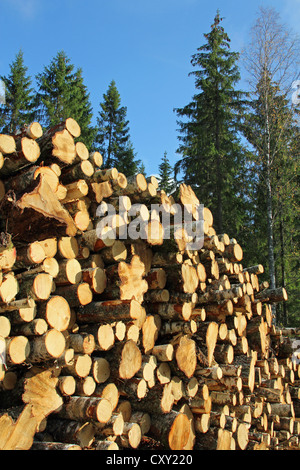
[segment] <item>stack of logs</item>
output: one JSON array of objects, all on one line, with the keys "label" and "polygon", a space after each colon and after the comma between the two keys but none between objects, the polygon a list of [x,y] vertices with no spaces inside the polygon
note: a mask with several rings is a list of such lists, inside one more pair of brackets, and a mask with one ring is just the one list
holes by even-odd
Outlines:
[{"label": "stack of logs", "polygon": [[[180,238],[173,223],[176,207],[188,206],[197,220],[199,202],[191,188],[182,183],[175,198],[160,190],[155,177],[146,178],[141,174],[128,178],[115,168],[102,169],[102,155],[98,152],[91,153],[80,140],[81,131],[77,122],[71,118],[44,132],[37,121],[14,135],[0,135],[0,213],[2,224],[0,262],[0,438],[0,449],[164,449],[181,450],[222,449],[298,449],[300,428],[300,367],[291,359],[292,351],[290,342],[272,322],[272,303],[288,299],[284,288],[271,290],[266,282],[260,282],[259,277],[264,270],[262,265],[248,267],[242,266],[243,250],[237,241],[215,231],[211,211],[203,208],[204,246],[196,250],[189,250],[189,236],[182,230]],[[160,213],[151,204],[159,204],[170,217],[170,238],[166,239]],[[144,235],[137,239],[119,236],[130,223]],[[98,230],[99,224],[107,214],[108,203],[116,209],[116,215],[109,215],[110,225]]]}]

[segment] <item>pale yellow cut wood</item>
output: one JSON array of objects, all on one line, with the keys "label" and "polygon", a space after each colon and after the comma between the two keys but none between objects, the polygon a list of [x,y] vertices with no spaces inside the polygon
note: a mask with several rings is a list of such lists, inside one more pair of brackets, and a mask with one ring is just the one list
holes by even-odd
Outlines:
[{"label": "pale yellow cut wood", "polygon": [[0,316],[0,337],[5,338],[6,338],[9,336],[11,329],[11,324],[9,318],[5,316]]},{"label": "pale yellow cut wood", "polygon": [[110,375],[110,365],[108,361],[104,358],[93,358],[92,371],[92,372],[94,378],[97,383],[102,383],[106,382]]},{"label": "pale yellow cut wood", "polygon": [[51,371],[33,368],[25,381],[24,392],[22,396],[23,402],[27,404],[15,422],[7,415],[0,416],[0,450],[27,450],[31,448],[33,441],[34,435],[43,419],[61,406],[63,402],[56,389],[57,382],[57,378],[52,376]]},{"label": "pale yellow cut wood", "polygon": [[42,178],[46,180],[53,192],[56,192],[58,188],[59,183],[59,179],[57,175],[54,170],[49,167],[43,166],[45,167],[41,166],[35,171],[34,175],[34,179],[38,179],[39,174]]},{"label": "pale yellow cut wood", "polygon": [[58,385],[57,385],[62,395],[67,396],[73,395],[75,393],[76,387],[76,381],[74,377],[70,375],[71,376],[62,376],[58,377]]},{"label": "pale yellow cut wood", "polygon": [[96,167],[100,168],[102,166],[103,162],[103,158],[100,152],[96,151],[90,153],[90,159],[94,165]]},{"label": "pale yellow cut wood", "polygon": [[54,237],[53,237],[43,240],[42,240],[39,242],[42,246],[44,250],[45,254],[45,256],[48,258],[54,258],[57,252],[57,239]]},{"label": "pale yellow cut wood", "polygon": [[42,245],[38,242],[34,242],[26,246],[23,247],[17,250],[17,259],[15,265],[16,267],[20,268],[40,263],[45,259],[46,255]]},{"label": "pale yellow cut wood", "polygon": [[177,347],[175,356],[176,358],[177,364],[179,368],[188,378],[192,377],[196,368],[197,362],[196,349],[196,345],[195,341],[191,339],[188,335],[185,335],[180,338],[179,344]]},{"label": "pale yellow cut wood", "polygon": [[80,126],[76,120],[70,117],[71,118],[67,118],[64,124],[65,127],[68,131],[74,138],[78,138],[81,134],[81,130]]},{"label": "pale yellow cut wood", "polygon": [[145,354],[149,354],[152,350],[158,337],[159,332],[161,324],[161,320],[159,316],[160,315],[148,315],[145,321],[142,326],[142,333],[143,337],[142,341]]},{"label": "pale yellow cut wood", "polygon": [[122,350],[120,363],[119,368],[119,375],[121,379],[129,379],[134,376],[136,372],[140,369],[142,361],[142,355],[138,347],[132,340],[128,340],[125,344]]},{"label": "pale yellow cut wood", "polygon": [[30,322],[24,324],[16,325],[14,327],[14,334],[27,336],[28,337],[35,336],[39,336],[45,334],[48,329],[48,325],[46,321],[41,318],[38,318],[34,319]]},{"label": "pale yellow cut wood", "polygon": [[78,199],[88,195],[89,189],[89,187],[86,181],[82,179],[72,183],[64,185],[65,188],[67,192],[66,193],[64,197],[65,198],[60,199],[62,204],[63,204],[76,201]]},{"label": "pale yellow cut wood", "polygon": [[0,134],[0,151],[3,155],[8,154],[10,154],[16,151],[16,147],[15,140],[12,136],[4,134]]},{"label": "pale yellow cut wood", "polygon": [[36,417],[32,414],[32,405],[27,405],[24,409],[15,423],[12,418],[6,414],[0,417],[0,450],[29,450],[32,445],[38,422]]},{"label": "pale yellow cut wood", "polygon": [[91,220],[89,214],[86,210],[82,211],[78,211],[74,216],[73,219],[75,224],[78,229],[78,230],[83,231],[87,230],[90,226],[91,224]]},{"label": "pale yellow cut wood", "polygon": [[91,189],[93,193],[93,196],[97,203],[100,203],[103,199],[108,197],[112,195],[113,193],[113,189],[111,185],[110,181],[104,181],[102,182],[91,182],[90,185]]},{"label": "pale yellow cut wood", "polygon": [[1,248],[0,253],[0,268],[3,270],[9,270],[13,267],[16,260],[17,252],[16,247],[12,246],[8,248]]},{"label": "pale yellow cut wood", "polygon": [[107,280],[105,270],[99,267],[95,267],[93,268],[85,269],[82,271],[82,275],[83,281],[88,283],[90,286],[93,292],[100,294],[105,290],[107,284]]},{"label": "pale yellow cut wood", "polygon": [[147,282],[143,277],[145,273],[145,266],[137,255],[133,255],[130,265],[124,262],[120,262],[118,268],[118,272],[120,279],[121,283],[120,288],[120,296],[121,300],[127,300],[134,299],[141,303],[143,302],[143,297],[144,293],[148,290],[148,286]]},{"label": "pale yellow cut wood", "polygon": [[198,213],[199,209],[199,201],[191,187],[183,183],[180,186],[180,200],[181,202],[184,206],[186,210],[192,214],[195,220],[199,220],[200,217]]},{"label": "pale yellow cut wood", "polygon": [[183,450],[187,444],[190,434],[191,424],[187,415],[183,413],[179,413],[172,410],[170,413],[163,415],[156,415],[152,416],[151,425],[151,430],[152,434],[162,441],[167,449],[176,450]]},{"label": "pale yellow cut wood", "polygon": [[76,156],[76,152],[74,140],[73,136],[65,129],[64,130],[56,132],[52,139],[53,148],[52,155],[56,157],[64,163],[71,164],[74,160]]},{"label": "pale yellow cut wood", "polygon": [[8,273],[4,275],[2,285],[1,283],[0,290],[0,297],[3,302],[7,304],[14,300],[19,291],[19,284],[13,272],[8,272]]},{"label": "pale yellow cut wood", "polygon": [[38,367],[34,367],[28,372],[24,387],[24,392],[22,396],[23,402],[31,405],[33,414],[37,419],[39,423],[47,416],[61,407],[63,401],[56,388],[58,382],[58,378],[53,376],[51,370],[47,370]]},{"label": "pale yellow cut wood", "polygon": [[130,447],[134,449],[138,448],[139,445],[141,441],[142,435],[140,426],[136,423],[130,423],[132,422],[128,423],[124,423],[124,427],[122,436],[121,437],[121,443],[122,443],[124,447]]},{"label": "pale yellow cut wood", "polygon": [[58,241],[58,254],[63,258],[69,259],[73,259],[77,257],[79,253],[79,249],[78,242],[76,238],[72,236],[73,237],[61,237]]},{"label": "pale yellow cut wood", "polygon": [[26,132],[27,136],[31,138],[31,139],[35,139],[39,138],[43,135],[43,131],[42,127],[39,122],[32,122],[32,123],[25,127]]},{"label": "pale yellow cut wood", "polygon": [[92,359],[90,355],[88,354],[75,354],[74,357],[74,361],[73,359],[72,364],[67,366],[66,369],[70,374],[77,378],[81,378],[82,379],[88,376],[91,370],[92,366]]},{"label": "pale yellow cut wood", "polygon": [[72,218],[69,213],[61,204],[57,197],[53,192],[47,181],[42,177],[38,185],[31,193],[25,194],[22,197],[17,203],[18,207],[22,210],[26,208],[33,209],[46,217],[54,219],[66,225],[66,235],[73,236],[77,233],[77,229]]},{"label": "pale yellow cut wood", "polygon": [[113,412],[117,407],[119,400],[119,398],[120,392],[115,384],[111,382],[106,384],[106,383],[98,385],[95,391],[94,396],[98,396],[107,399],[111,404]]},{"label": "pale yellow cut wood", "polygon": [[29,339],[22,335],[6,338],[6,357],[7,361],[13,364],[21,364],[26,361],[29,356],[30,352],[30,344]]},{"label": "pale yellow cut wood", "polygon": [[155,220],[152,220],[147,223],[146,224],[144,230],[145,234],[145,238],[149,244],[153,246],[158,245],[162,245],[164,240],[164,230],[163,226],[159,221]]},{"label": "pale yellow cut wood", "polygon": [[109,324],[104,324],[99,326],[96,339],[97,339],[97,349],[101,350],[106,351],[112,348],[114,345],[115,338],[113,329],[111,325]]},{"label": "pale yellow cut wood", "polygon": [[59,261],[59,272],[55,280],[55,284],[58,285],[77,284],[81,282],[82,278],[82,272],[80,262],[76,259],[68,259]]},{"label": "pale yellow cut wood", "polygon": [[219,328],[217,323],[215,322],[211,322],[208,328],[206,336],[206,343],[208,351],[207,357],[209,366],[212,364],[214,351],[218,336],[218,330]]},{"label": "pale yellow cut wood", "polygon": [[75,147],[76,151],[76,155],[82,160],[84,161],[89,159],[89,153],[88,149],[84,143],[82,142],[76,142]]},{"label": "pale yellow cut wood", "polygon": [[63,333],[54,329],[50,329],[43,335],[35,338],[31,341],[30,346],[30,351],[29,360],[33,363],[40,363],[57,358],[63,354],[65,347],[66,342]]},{"label": "pale yellow cut wood", "polygon": [[45,302],[38,304],[38,310],[39,316],[45,319],[50,327],[55,329],[59,331],[65,331],[69,326],[71,318],[71,311],[69,305],[67,301],[63,296],[53,295],[50,299]]},{"label": "pale yellow cut wood", "polygon": [[51,276],[47,273],[39,273],[34,279],[32,287],[32,291],[31,291],[35,300],[46,300],[49,298],[52,291],[53,285],[53,281],[52,276]]},{"label": "pale yellow cut wood", "polygon": [[155,345],[152,349],[151,354],[153,354],[159,361],[163,362],[167,362],[172,361],[172,360],[174,356],[174,349],[172,345],[173,344],[165,344],[161,345]]}]

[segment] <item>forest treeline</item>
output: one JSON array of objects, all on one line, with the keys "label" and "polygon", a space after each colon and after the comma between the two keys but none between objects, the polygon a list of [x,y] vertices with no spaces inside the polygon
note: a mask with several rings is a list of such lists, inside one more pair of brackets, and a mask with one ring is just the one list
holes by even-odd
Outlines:
[{"label": "forest treeline", "polygon": [[[194,78],[195,93],[183,108],[174,108],[177,118],[178,138],[177,160],[173,168],[165,151],[157,171],[161,188],[169,194],[175,191],[181,181],[191,185],[201,203],[211,209],[217,234],[228,233],[231,238],[236,238],[243,247],[245,263],[249,265],[260,263],[264,265],[265,272],[261,279],[267,280],[271,287],[282,286],[287,289],[289,300],[275,309],[276,323],[288,326],[300,326],[300,287],[299,278],[300,256],[299,195],[300,113],[300,85],[299,66],[300,48],[298,38],[282,24],[279,16],[273,8],[261,8],[249,35],[249,42],[242,53],[231,51],[230,39],[223,26],[219,10],[216,14],[209,32],[204,34],[203,43],[191,57],[191,74]],[[19,51],[10,66],[10,74],[0,77],[5,86],[5,102],[0,107],[0,133],[15,133],[18,129],[37,119],[44,128],[54,125],[71,116],[80,124],[82,132],[80,139],[91,149],[101,151],[105,167],[116,167],[128,176],[145,171],[142,157],[138,158],[131,140],[127,109],[122,103],[116,82],[112,79],[99,105],[95,126],[89,92],[84,83],[82,69],[74,66],[64,51],[60,51],[35,78],[35,87],[24,62],[23,52]],[[241,61],[250,87],[246,90],[239,89]]]}]

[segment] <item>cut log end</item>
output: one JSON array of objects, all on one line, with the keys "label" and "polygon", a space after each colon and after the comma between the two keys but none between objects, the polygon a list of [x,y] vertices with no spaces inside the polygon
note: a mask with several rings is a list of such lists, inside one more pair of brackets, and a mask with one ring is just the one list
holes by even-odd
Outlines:
[{"label": "cut log end", "polygon": [[196,348],[196,343],[192,339],[185,335],[180,340],[178,347],[176,351],[176,358],[177,364],[179,368],[188,378],[192,377],[196,368],[197,363]]},{"label": "cut log end", "polygon": [[119,368],[119,374],[120,378],[125,379],[129,379],[133,377],[140,368],[142,363],[142,355],[140,350],[134,341],[130,340],[126,342],[122,351],[121,360]]},{"label": "cut log end", "polygon": [[156,220],[151,220],[153,221],[148,222],[145,227],[145,238],[149,244],[153,246],[157,245],[161,245],[163,244],[164,236],[164,230],[163,226],[160,222]]}]

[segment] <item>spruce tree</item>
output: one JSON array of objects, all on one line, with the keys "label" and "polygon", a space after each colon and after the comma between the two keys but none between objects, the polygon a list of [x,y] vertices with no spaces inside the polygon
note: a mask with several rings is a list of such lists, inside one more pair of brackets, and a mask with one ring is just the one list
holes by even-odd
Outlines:
[{"label": "spruce tree", "polygon": [[161,162],[159,166],[159,185],[160,189],[165,191],[168,195],[171,192],[174,187],[173,169],[171,166],[167,157],[167,152],[165,152],[163,158],[162,156]]},{"label": "spruce tree", "polygon": [[75,70],[75,66],[70,61],[64,51],[60,51],[52,60],[49,66],[45,67],[43,72],[37,75],[38,91],[37,97],[39,108],[39,117],[42,124],[47,127],[54,125],[70,117],[74,118],[81,127],[81,133],[80,140],[90,148],[94,139],[95,132],[91,125],[92,115],[92,110],[87,89],[83,82],[82,69]]},{"label": "spruce tree", "polygon": [[238,53],[230,52],[230,39],[221,24],[222,20],[218,11],[209,33],[204,35],[207,43],[198,48],[198,52],[192,56],[191,65],[197,69],[190,73],[195,77],[195,87],[197,92],[190,103],[184,107],[175,109],[180,119],[178,123],[180,134],[179,139],[181,143],[177,151],[182,156],[175,166],[175,174],[183,172],[185,182],[192,186],[200,201],[211,209],[213,214],[216,228],[219,233],[225,231],[236,236],[237,232],[244,222],[244,203],[245,153],[238,133],[243,105],[244,94],[234,88],[240,78],[237,62],[239,57]]},{"label": "spruce tree", "polygon": [[98,146],[100,152],[102,153],[104,162],[103,165],[108,168],[115,167],[127,176],[133,175],[138,172],[138,166],[141,162],[135,159],[136,156],[130,139],[129,128],[129,122],[127,119],[127,108],[121,105],[121,98],[114,80],[112,80],[107,91],[103,96],[103,100],[100,104],[100,110],[97,119],[97,133],[95,141]]},{"label": "spruce tree", "polygon": [[140,160],[139,161],[140,163],[138,164],[137,169],[138,173],[140,173],[144,175],[146,178],[147,174],[146,176],[146,171],[144,163]]},{"label": "spruce tree", "polygon": [[96,134],[96,128],[92,124],[93,112],[90,100],[90,95],[87,88],[84,84],[82,73],[82,69],[80,67],[76,72],[75,83],[73,87],[74,89],[74,96],[76,93],[76,105],[71,116],[80,124],[81,129],[81,133],[80,140],[84,142],[90,150],[92,148]]},{"label": "spruce tree", "polygon": [[15,59],[10,66],[10,74],[6,77],[2,75],[1,79],[5,89],[5,102],[0,107],[0,123],[3,133],[15,133],[16,130],[33,121],[35,116],[35,110],[34,101],[35,95],[34,90],[31,86],[31,79],[27,73],[28,70],[24,63],[23,53],[20,49]]}]

